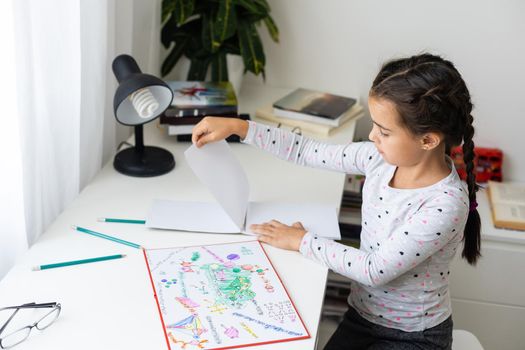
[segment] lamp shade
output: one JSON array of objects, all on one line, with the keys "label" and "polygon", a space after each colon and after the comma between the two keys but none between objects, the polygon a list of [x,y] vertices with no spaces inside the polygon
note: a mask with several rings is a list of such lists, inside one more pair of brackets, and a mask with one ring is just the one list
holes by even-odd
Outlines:
[{"label": "lamp shade", "polygon": [[144,140],[143,125],[159,117],[171,104],[173,97],[172,89],[160,79],[154,76],[142,73],[135,60],[130,55],[119,55],[113,61],[112,68],[119,85],[114,96],[114,114],[119,123],[135,127],[135,146],[119,151],[114,158],[114,168],[119,172],[126,175],[140,177],[146,177],[162,175],[167,173],[175,167],[175,160],[172,154],[165,149],[153,146],[144,146]]},{"label": "lamp shade", "polygon": [[119,85],[115,93],[113,106],[115,116],[119,123],[131,126],[144,124],[160,116],[171,104],[173,97],[173,93],[169,86],[162,80],[154,76],[142,73],[135,60],[130,55],[119,55],[114,60],[112,66],[113,71],[119,83]]}]

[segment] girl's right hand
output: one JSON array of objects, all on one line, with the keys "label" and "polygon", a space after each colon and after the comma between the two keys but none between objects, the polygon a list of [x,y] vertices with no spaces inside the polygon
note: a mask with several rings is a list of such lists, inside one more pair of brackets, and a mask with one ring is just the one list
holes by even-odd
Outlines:
[{"label": "girl's right hand", "polygon": [[199,148],[208,143],[223,140],[233,134],[238,134],[243,140],[246,136],[248,128],[248,122],[237,118],[215,117],[206,117],[198,123],[193,129],[192,136],[192,142]]}]

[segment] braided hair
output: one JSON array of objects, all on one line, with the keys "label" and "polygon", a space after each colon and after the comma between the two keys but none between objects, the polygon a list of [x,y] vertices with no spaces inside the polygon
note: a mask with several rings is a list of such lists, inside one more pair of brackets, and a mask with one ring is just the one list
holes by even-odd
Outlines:
[{"label": "braided hair", "polygon": [[394,104],[404,126],[415,135],[420,135],[430,132],[440,132],[444,138],[446,153],[450,154],[452,147],[459,145],[463,142],[462,146],[467,175],[466,179],[470,204],[470,209],[463,237],[464,244],[462,255],[471,265],[475,265],[480,255],[480,230],[481,226],[479,213],[476,209],[476,193],[479,187],[475,181],[474,166],[474,143],[472,139],[474,134],[473,119],[471,113],[473,107],[468,89],[460,74],[451,62],[435,55],[426,53],[410,57],[393,60],[384,64],[374,81],[370,91],[370,97],[386,99]]}]

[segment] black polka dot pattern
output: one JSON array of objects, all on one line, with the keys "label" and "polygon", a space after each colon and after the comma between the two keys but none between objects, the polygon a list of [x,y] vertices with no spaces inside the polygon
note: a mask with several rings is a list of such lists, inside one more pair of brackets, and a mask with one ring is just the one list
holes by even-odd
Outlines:
[{"label": "black polka dot pattern", "polygon": [[[287,160],[304,163],[309,165],[336,168],[349,173],[358,173],[367,176],[363,193],[361,251],[341,245],[333,241],[318,239],[312,233],[310,240],[301,245],[301,251],[306,257],[326,263],[337,272],[345,272],[351,279],[359,282],[355,291],[354,301],[364,300],[355,308],[359,313],[367,308],[380,325],[386,326],[390,323],[399,329],[416,332],[420,326],[408,323],[409,318],[427,316],[430,323],[441,318],[447,307],[443,300],[450,273],[444,260],[454,251],[459,239],[456,233],[466,220],[465,210],[469,202],[467,192],[463,190],[459,180],[449,179],[430,189],[405,191],[393,188],[389,183],[395,173],[392,167],[379,157],[372,143],[340,146],[326,145],[318,141],[293,135],[282,129],[259,127],[254,131],[250,129],[248,143],[253,143]],[[444,305],[438,308],[428,307],[421,309],[412,308],[407,300],[417,301],[424,293],[429,305]],[[406,305],[402,312],[393,314],[388,309],[397,310],[399,305]]]}]

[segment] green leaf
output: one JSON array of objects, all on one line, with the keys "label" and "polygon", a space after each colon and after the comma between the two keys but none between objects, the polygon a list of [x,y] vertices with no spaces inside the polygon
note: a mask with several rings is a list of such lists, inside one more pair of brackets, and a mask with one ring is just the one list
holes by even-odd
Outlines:
[{"label": "green leaf", "polygon": [[278,43],[279,41],[279,32],[277,27],[272,17],[268,16],[269,17],[264,18],[264,23],[265,23],[268,30],[269,34],[273,41]]},{"label": "green leaf", "polygon": [[174,5],[174,9],[172,13],[172,16],[176,18],[177,24],[181,25],[181,24],[185,23],[188,18],[193,14],[193,10],[195,5],[195,0],[174,0],[175,4]]},{"label": "green leaf", "polygon": [[235,5],[237,5],[247,10],[248,12],[253,13],[259,13],[263,12],[264,14],[264,9],[260,9],[262,8],[256,4],[255,4],[253,0],[234,0]]},{"label": "green leaf", "polygon": [[169,48],[170,44],[175,40],[175,35],[177,34],[178,30],[176,21],[174,17],[173,16],[169,18],[169,19],[163,26],[161,32],[161,42],[165,48]]},{"label": "green leaf", "polygon": [[178,42],[173,48],[170,53],[165,59],[162,64],[161,71],[161,76],[165,76],[170,73],[173,68],[183,54],[186,46],[190,38],[186,38]]},{"label": "green leaf", "polygon": [[175,0],[163,0],[162,3],[161,22],[162,23],[164,23],[166,20],[171,14],[175,8]]},{"label": "green leaf", "polygon": [[218,11],[215,20],[215,26],[213,36],[215,42],[221,43],[228,38],[234,35],[237,26],[236,19],[235,6],[232,0],[224,0],[220,2]]},{"label": "green leaf", "polygon": [[215,29],[216,24],[212,16],[208,14],[203,14],[202,31],[202,41],[203,47],[211,53],[215,53],[220,48],[221,43],[215,40],[215,35],[214,37]]},{"label": "green leaf", "polygon": [[215,82],[228,81],[228,72],[226,58],[226,52],[222,51],[214,56],[211,62],[211,79]]},{"label": "green leaf", "polygon": [[265,0],[254,0],[254,3],[261,8],[266,12],[269,13],[270,11],[270,7],[267,1]]},{"label": "green leaf", "polygon": [[257,75],[264,72],[265,58],[262,43],[254,24],[244,21],[238,21],[239,30],[238,32],[240,49],[243,60],[245,69]]},{"label": "green leaf", "polygon": [[204,81],[206,77],[206,75],[210,61],[211,60],[203,59],[192,59],[191,62],[190,69],[187,76],[187,80]]},{"label": "green leaf", "polygon": [[241,55],[241,51],[240,51],[238,35],[236,33],[235,35],[229,38],[225,41],[223,43],[221,47],[221,50],[228,54]]}]

